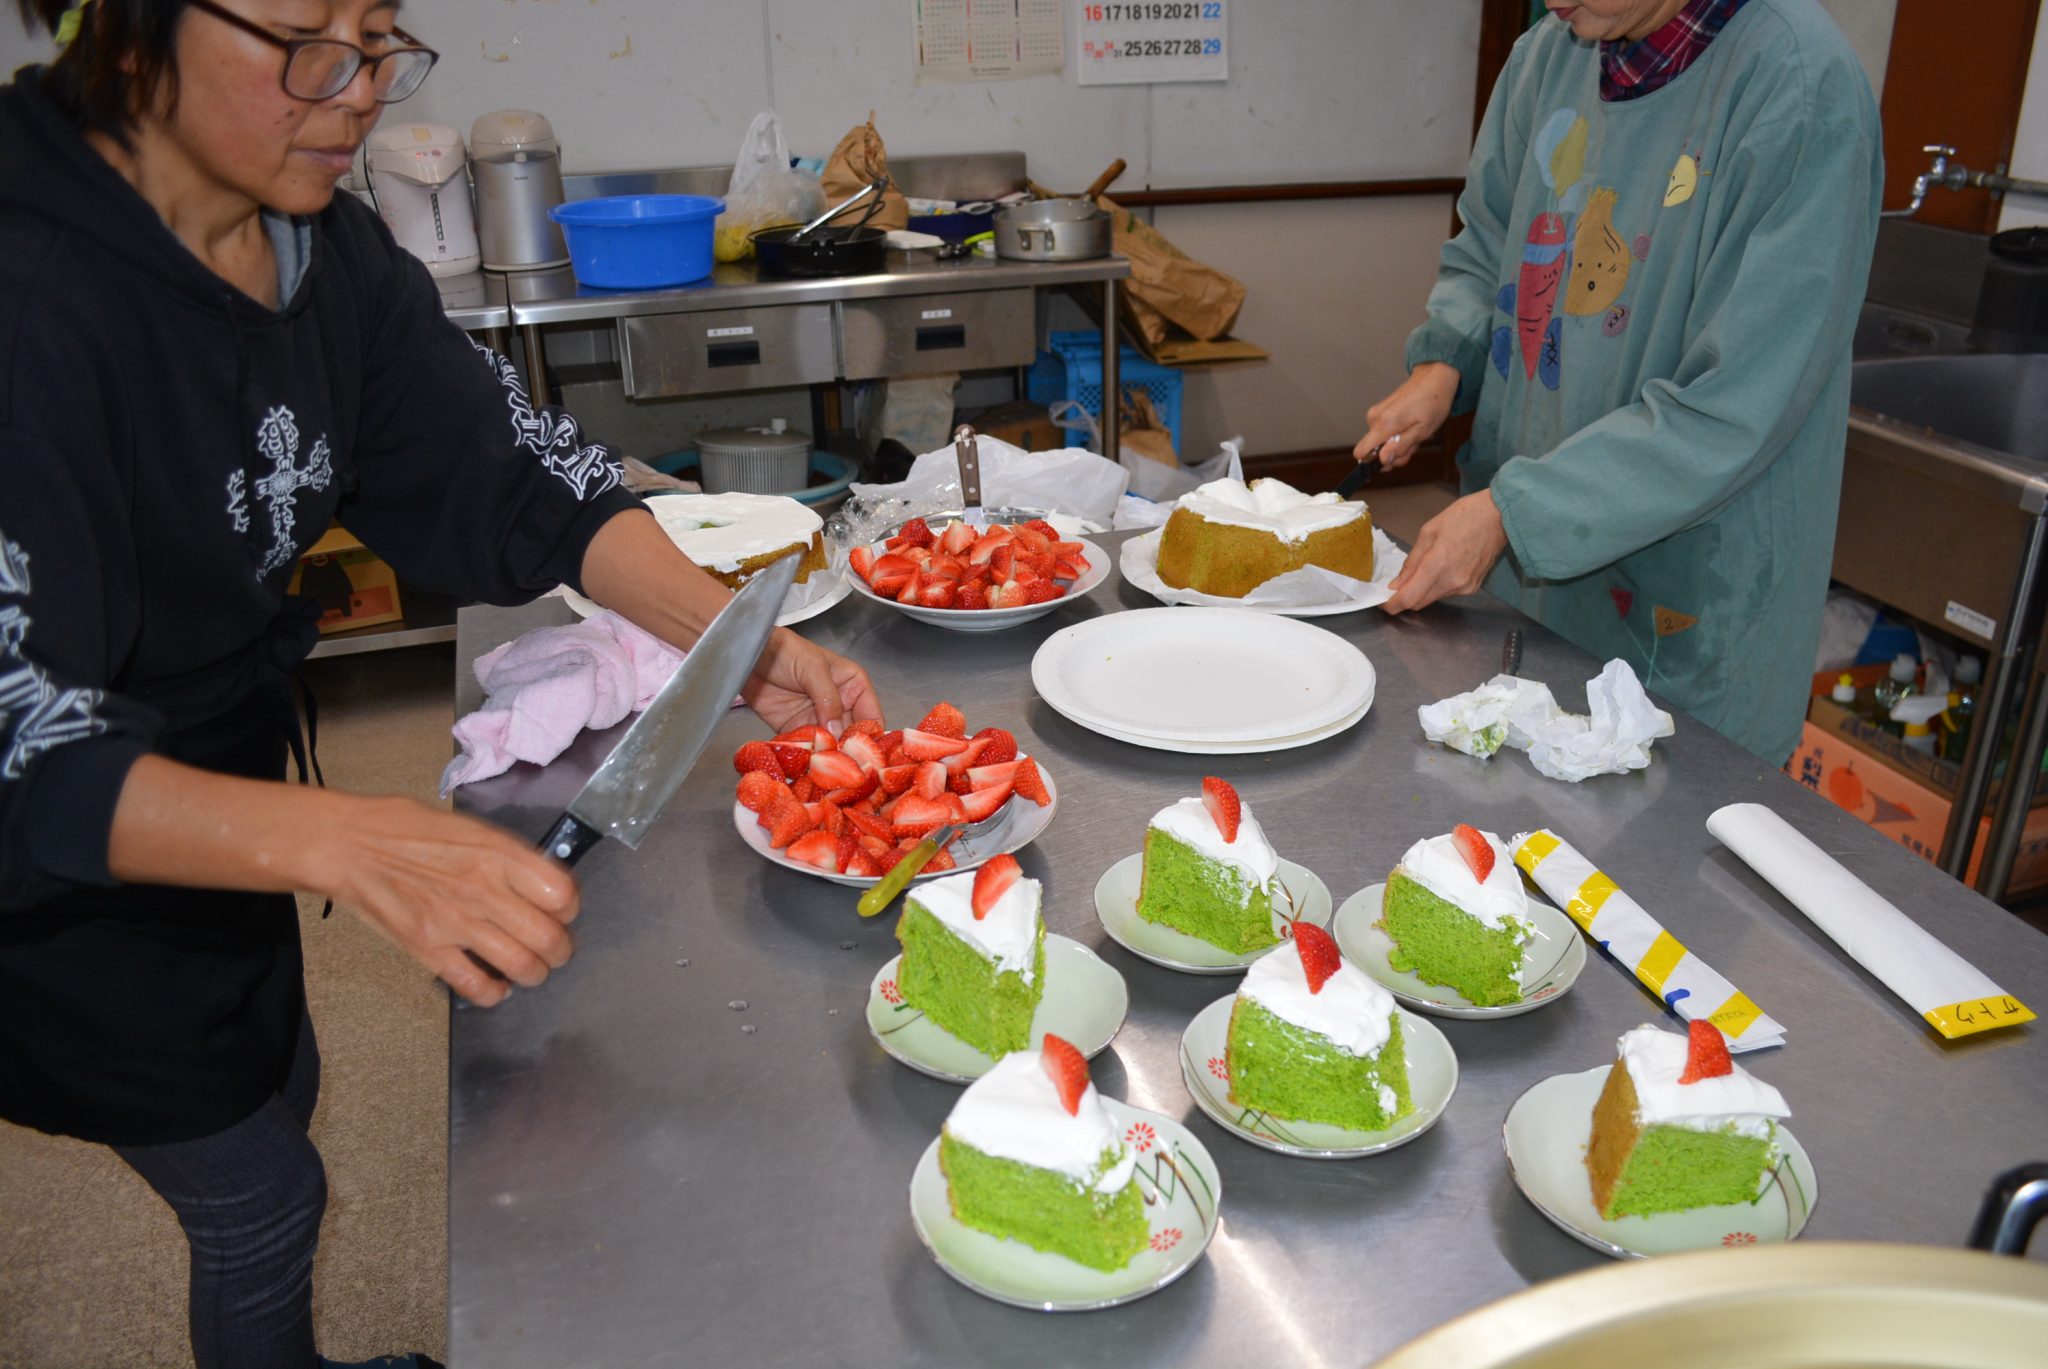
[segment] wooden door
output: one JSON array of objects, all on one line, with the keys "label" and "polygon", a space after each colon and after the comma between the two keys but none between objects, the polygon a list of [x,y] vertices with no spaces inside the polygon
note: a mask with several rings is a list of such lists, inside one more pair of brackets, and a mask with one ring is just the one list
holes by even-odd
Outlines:
[{"label": "wooden door", "polygon": [[[1974,170],[2002,170],[2010,165],[2038,16],[2039,0],[1898,0],[1881,102],[1886,170],[1884,208],[1903,208],[1910,202],[1912,180],[1930,164],[1925,144],[1952,144],[1961,163]],[[1915,219],[1921,222],[1985,234],[1996,231],[2001,203],[1985,190],[1932,190]]]}]

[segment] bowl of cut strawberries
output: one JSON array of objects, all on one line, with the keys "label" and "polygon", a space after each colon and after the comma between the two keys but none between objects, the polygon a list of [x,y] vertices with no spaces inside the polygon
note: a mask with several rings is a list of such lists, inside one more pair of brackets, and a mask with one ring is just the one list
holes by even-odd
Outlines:
[{"label": "bowl of cut strawberries", "polygon": [[[1000,727],[971,731],[962,711],[942,700],[914,728],[887,730],[874,721],[857,722],[837,736],[823,726],[805,725],[767,740],[746,741],[733,757],[739,777],[732,818],[744,843],[774,864],[842,884],[865,887],[881,877],[926,836],[949,823],[979,823],[978,829],[941,849],[916,878],[974,868],[990,858],[1025,847],[1048,826],[1058,801],[1053,782],[1033,758],[1018,753],[1016,737]],[[1005,821],[989,821],[1007,809]]]},{"label": "bowl of cut strawberries", "polygon": [[922,517],[912,517],[889,539],[854,548],[849,557],[849,581],[855,591],[921,621],[960,631],[996,631],[1043,616],[1069,597],[1088,593],[1108,575],[1110,560],[1101,548],[1081,537],[1065,538],[1045,519],[978,525],[959,518],[940,522],[936,527]]}]

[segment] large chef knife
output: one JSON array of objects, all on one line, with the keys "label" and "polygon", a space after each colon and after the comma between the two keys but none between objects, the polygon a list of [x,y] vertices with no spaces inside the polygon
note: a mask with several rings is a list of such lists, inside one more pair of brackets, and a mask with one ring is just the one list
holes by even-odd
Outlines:
[{"label": "large chef knife", "polygon": [[539,849],[571,866],[604,836],[612,836],[634,849],[694,764],[757,662],[798,568],[799,556],[789,553],[750,579],[709,625],[678,668],[619,741],[539,845]]}]

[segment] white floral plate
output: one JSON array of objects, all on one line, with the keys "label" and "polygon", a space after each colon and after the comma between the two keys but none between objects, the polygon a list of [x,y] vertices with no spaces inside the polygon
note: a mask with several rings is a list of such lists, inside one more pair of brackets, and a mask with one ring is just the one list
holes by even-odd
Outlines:
[{"label": "white floral plate", "polygon": [[1181,1060],[1184,1083],[1199,1108],[1223,1129],[1252,1144],[1290,1156],[1320,1159],[1353,1159],[1392,1149],[1415,1139],[1430,1129],[1442,1115],[1456,1087],[1459,1073],[1455,1054],[1441,1030],[1421,1017],[1395,1009],[1400,1022],[1414,1111],[1386,1129],[1370,1132],[1280,1118],[1231,1102],[1225,1046],[1235,994],[1213,1002],[1196,1016],[1182,1035]]},{"label": "white floral plate", "polygon": [[[1032,1043],[1051,1031],[1091,1058],[1111,1043],[1128,1012],[1128,992],[1121,974],[1082,944],[1060,935],[1045,935],[1045,990],[1029,1024]],[[871,985],[866,1014],[869,1030],[885,1052],[914,1070],[949,1082],[970,1083],[994,1067],[995,1060],[932,1022],[923,1012],[905,1003],[897,988],[900,954],[884,964]]]},{"label": "white floral plate", "polygon": [[1127,1142],[1138,1153],[1135,1180],[1146,1202],[1151,1244],[1120,1271],[1105,1272],[1088,1268],[1068,1259],[966,1227],[953,1217],[935,1138],[920,1158],[909,1187],[911,1214],[916,1232],[945,1272],[974,1291],[1004,1304],[1042,1311],[1085,1311],[1115,1306],[1154,1293],[1178,1279],[1201,1257],[1218,1226],[1221,1182],[1215,1162],[1201,1142],[1180,1122],[1106,1097],[1102,1103]]},{"label": "white floral plate", "polygon": [[[1058,790],[1049,772],[1041,766],[1040,773],[1050,800],[1044,807],[1017,796],[1007,804],[1005,817],[993,826],[955,842],[950,849],[956,864],[951,870],[921,872],[916,881],[975,868],[997,854],[1014,853],[1033,842],[1049,825],[1058,805]],[[782,868],[847,886],[864,888],[876,882],[873,878],[830,872],[791,859],[770,845],[768,830],[759,825],[757,814],[735,801],[732,809],[734,825],[744,843],[757,854]]]},{"label": "white floral plate", "polygon": [[1499,1006],[1478,1006],[1450,987],[1427,983],[1412,973],[1395,970],[1389,961],[1394,945],[1379,923],[1385,886],[1382,882],[1355,893],[1338,909],[1332,930],[1343,956],[1389,990],[1403,1004],[1437,1016],[1483,1020],[1519,1015],[1547,1005],[1569,991],[1589,959],[1579,928],[1561,911],[1532,895],[1527,904],[1536,935],[1524,952],[1523,1000]]},{"label": "white floral plate", "polygon": [[[1095,905],[1101,925],[1113,940],[1142,959],[1180,972],[1209,975],[1234,973],[1246,969],[1260,957],[1290,944],[1285,937],[1273,947],[1240,955],[1171,928],[1140,918],[1135,907],[1144,862],[1142,851],[1117,862],[1099,880],[1095,890]],[[1333,911],[1333,899],[1325,883],[1305,867],[1283,858],[1278,863],[1283,889],[1292,895],[1298,917],[1327,928]]]},{"label": "white floral plate", "polygon": [[[844,600],[851,591],[849,580],[857,578],[835,566],[812,574],[804,583],[791,585],[776,620],[776,626],[787,627],[820,615]],[[584,619],[601,610],[599,605],[564,584],[557,591],[573,612]]]},{"label": "white floral plate", "polygon": [[1545,1217],[1579,1242],[1613,1257],[1635,1258],[1719,1247],[1791,1241],[1805,1227],[1817,1198],[1817,1179],[1808,1154],[1790,1131],[1780,1124],[1776,1136],[1784,1153],[1754,1202],[1608,1220],[1594,1206],[1585,1160],[1593,1110],[1611,1067],[1603,1066],[1582,1072],[1548,1077],[1530,1088],[1512,1106],[1503,1125],[1503,1141],[1511,1176],[1524,1195]]},{"label": "white floral plate", "polygon": [[[1107,552],[1082,536],[1069,539],[1082,543],[1088,562],[1088,570],[1080,579],[1069,584],[1063,596],[1044,603],[1017,608],[967,610],[938,608],[905,604],[893,598],[877,594],[849,567],[844,576],[855,591],[875,603],[885,605],[919,621],[959,631],[978,632],[1004,629],[1044,616],[1072,600],[1085,595],[1107,578],[1110,563]],[[888,550],[882,542],[876,542],[871,548],[879,556]]]},{"label": "white floral plate", "polygon": [[[1289,573],[1255,589],[1243,598],[1231,598],[1168,586],[1157,574],[1157,560],[1163,529],[1129,539],[1120,550],[1119,567],[1125,580],[1168,605],[1241,607],[1295,618],[1351,613],[1383,603],[1391,596],[1390,583],[1404,566],[1408,553],[1376,526],[1373,535],[1375,557],[1374,574],[1371,581],[1360,581],[1313,568]],[[1315,602],[1295,603],[1271,601],[1305,597]]]}]

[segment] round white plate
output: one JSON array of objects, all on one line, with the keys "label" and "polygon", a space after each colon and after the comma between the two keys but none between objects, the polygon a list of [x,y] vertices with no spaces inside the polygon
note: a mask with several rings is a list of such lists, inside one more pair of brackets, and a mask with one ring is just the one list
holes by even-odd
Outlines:
[{"label": "round white plate", "polygon": [[1459,1081],[1456,1056],[1440,1029],[1418,1016],[1395,1009],[1401,1023],[1413,1111],[1388,1128],[1370,1132],[1278,1118],[1230,1101],[1226,1047],[1229,1019],[1236,999],[1234,994],[1211,1003],[1195,1017],[1183,1034],[1181,1050],[1182,1079],[1198,1107],[1223,1129],[1252,1144],[1287,1155],[1319,1159],[1355,1159],[1397,1147],[1427,1132],[1442,1115]]},{"label": "round white plate", "polygon": [[1503,1125],[1503,1141],[1511,1176],[1524,1195],[1544,1216],[1581,1243],[1610,1256],[1634,1258],[1718,1247],[1789,1242],[1804,1228],[1817,1198],[1817,1180],[1810,1158],[1792,1133],[1781,1124],[1776,1133],[1784,1154],[1755,1202],[1606,1220],[1596,1211],[1585,1161],[1593,1110],[1611,1067],[1603,1066],[1579,1073],[1552,1076],[1531,1087],[1512,1106]]},{"label": "round white plate", "polygon": [[[1006,807],[1006,816],[999,824],[955,841],[950,849],[956,864],[952,870],[921,872],[914,881],[974,869],[995,855],[1020,851],[1047,828],[1058,806],[1058,790],[1050,774],[1042,766],[1039,772],[1051,801],[1042,807],[1018,795]],[[732,810],[734,825],[744,843],[757,854],[783,868],[850,887],[867,888],[877,880],[829,871],[788,859],[784,851],[771,847],[767,830],[759,825],[757,814],[735,801]]]},{"label": "round white plate", "polygon": [[[1234,973],[1243,970],[1263,956],[1291,945],[1287,938],[1264,950],[1241,955],[1139,916],[1135,907],[1144,862],[1142,851],[1117,862],[1097,882],[1094,901],[1101,925],[1113,940],[1142,959],[1180,972],[1209,975]],[[1328,927],[1333,909],[1333,898],[1324,882],[1305,867],[1283,858],[1277,863],[1283,887],[1294,895],[1300,918],[1319,926]]]},{"label": "round white plate", "polygon": [[1264,741],[1327,727],[1369,706],[1375,689],[1375,670],[1362,652],[1331,632],[1287,618],[1236,608],[1135,609],[1092,619],[1054,632],[1033,656],[1032,683],[1055,710],[1086,727],[1107,727],[1122,734],[1203,743]]},{"label": "round white plate", "polygon": [[[1163,529],[1127,540],[1120,549],[1119,566],[1125,580],[1168,605],[1237,607],[1294,617],[1310,617],[1349,613],[1382,604],[1391,596],[1390,583],[1404,566],[1408,555],[1386,533],[1374,527],[1374,575],[1370,581],[1360,581],[1315,568],[1292,572],[1255,588],[1249,595],[1236,599],[1168,586],[1157,574],[1157,560]],[[1305,597],[1312,602],[1286,602]]]},{"label": "round white plate", "polygon": [[[1080,579],[1069,584],[1064,596],[1043,603],[1016,608],[969,610],[935,608],[903,604],[895,599],[876,594],[850,566],[845,570],[845,578],[856,592],[873,602],[895,609],[916,620],[959,631],[974,632],[1000,630],[1039,618],[1092,590],[1107,577],[1110,563],[1106,551],[1083,537],[1073,537],[1084,547],[1089,569]],[[872,548],[878,556],[888,549],[879,541]]]},{"label": "round white plate", "polygon": [[[1108,1046],[1126,1018],[1129,996],[1122,975],[1079,942],[1049,932],[1045,938],[1045,990],[1031,1020],[1030,1039],[1036,1043],[1047,1031],[1061,1036],[1090,1059]],[[900,954],[884,964],[871,985],[866,1014],[869,1030],[886,1053],[918,1072],[951,1082],[970,1083],[993,1067],[995,1060],[936,1025],[921,1011],[903,1002],[895,984],[901,960]]]},{"label": "round white plate", "polygon": [[1125,732],[1075,719],[1069,719],[1099,735],[1138,746],[1184,754],[1253,755],[1308,746],[1338,736],[1362,720],[1370,708],[1371,700],[1365,706],[1351,715],[1325,727],[1277,738],[1242,742],[1195,742]]},{"label": "round white plate", "polygon": [[[822,614],[845,599],[851,591],[849,581],[857,577],[836,568],[830,567],[813,573],[805,583],[791,585],[776,620],[776,626],[787,627]],[[602,607],[564,584],[558,591],[570,609],[580,617],[588,618]]]},{"label": "round white plate", "polygon": [[1414,974],[1394,970],[1389,961],[1394,945],[1379,923],[1385,886],[1382,882],[1355,893],[1338,909],[1332,930],[1343,956],[1390,991],[1402,1003],[1433,1015],[1465,1019],[1492,1019],[1522,1014],[1547,1005],[1570,989],[1587,963],[1588,953],[1578,927],[1565,914],[1532,894],[1527,905],[1536,935],[1524,950],[1523,999],[1517,1003],[1487,1007],[1478,1006],[1450,987],[1426,983]]},{"label": "round white plate", "polygon": [[1201,1142],[1181,1122],[1104,1097],[1103,1104],[1126,1141],[1138,1154],[1134,1181],[1146,1199],[1151,1243],[1121,1270],[1105,1272],[961,1225],[953,1216],[935,1138],[919,1160],[908,1191],[913,1222],[918,1235],[947,1274],[978,1293],[1008,1305],[1043,1311],[1085,1311],[1116,1306],[1159,1291],[1184,1274],[1203,1254],[1218,1225],[1221,1182],[1215,1162]]}]

